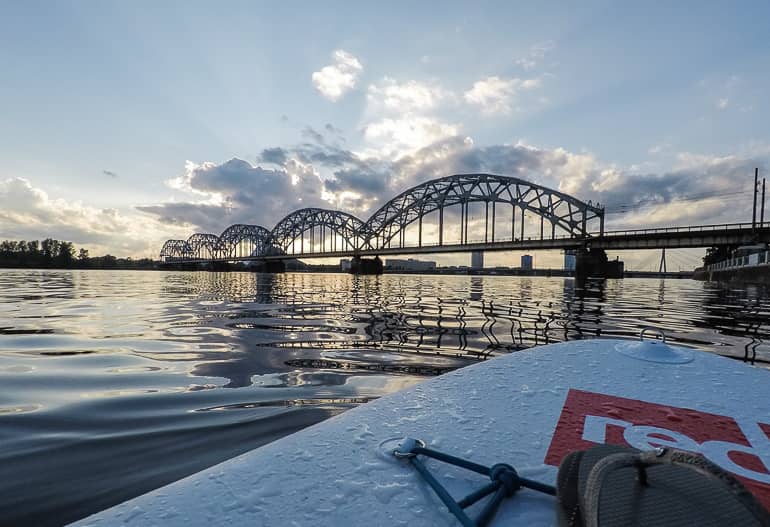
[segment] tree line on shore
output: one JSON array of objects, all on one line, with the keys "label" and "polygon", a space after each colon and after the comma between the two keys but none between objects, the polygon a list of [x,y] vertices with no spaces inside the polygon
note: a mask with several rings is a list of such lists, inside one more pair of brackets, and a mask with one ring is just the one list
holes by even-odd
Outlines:
[{"label": "tree line on shore", "polygon": [[91,257],[87,249],[81,248],[76,252],[75,246],[70,242],[48,238],[41,241],[19,241],[7,240],[0,242],[0,267],[5,268],[15,267],[30,268],[94,268],[98,269],[121,268],[150,269],[157,268],[158,262],[145,258],[140,259],[120,258],[107,254],[107,255]]}]

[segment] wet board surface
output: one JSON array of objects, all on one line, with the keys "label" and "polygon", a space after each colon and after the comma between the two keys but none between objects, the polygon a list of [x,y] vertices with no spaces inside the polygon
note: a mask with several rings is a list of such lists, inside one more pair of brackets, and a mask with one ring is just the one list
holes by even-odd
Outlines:
[{"label": "wet board surface", "polygon": [[[274,525],[398,525],[425,526],[458,524],[408,462],[391,457],[382,446],[406,436],[424,440],[430,447],[489,466],[498,463],[512,464],[523,477],[554,484],[559,461],[570,451],[605,442],[646,448],[671,446],[700,452],[736,475],[770,509],[770,371],[711,354],[660,345],[632,345],[630,341],[586,340],[539,347],[463,368],[367,404],[73,524],[79,526],[129,525],[133,526]],[[491,525],[552,525],[556,522],[554,498],[525,489],[504,502]],[[426,461],[433,474],[458,498],[488,482],[482,476],[434,461]]]}]

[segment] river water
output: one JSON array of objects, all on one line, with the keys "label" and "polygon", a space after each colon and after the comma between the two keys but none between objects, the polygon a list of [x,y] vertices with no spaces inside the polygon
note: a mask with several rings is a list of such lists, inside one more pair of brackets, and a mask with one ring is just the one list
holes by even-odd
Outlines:
[{"label": "river water", "polygon": [[359,404],[469,363],[549,342],[598,337],[636,337],[643,326],[662,328],[670,341],[741,359],[748,357],[764,367],[770,359],[770,296],[766,289],[750,286],[729,286],[685,280],[626,279],[577,283],[571,278],[386,275],[378,277],[354,277],[346,274],[0,270],[0,525],[61,525],[283,436]]}]

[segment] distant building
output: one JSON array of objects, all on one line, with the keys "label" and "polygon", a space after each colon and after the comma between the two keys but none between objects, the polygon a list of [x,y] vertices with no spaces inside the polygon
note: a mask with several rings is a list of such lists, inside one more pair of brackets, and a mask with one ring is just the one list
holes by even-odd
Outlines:
[{"label": "distant building", "polygon": [[411,258],[406,260],[400,259],[389,259],[385,261],[385,268],[389,270],[400,271],[427,271],[436,269],[436,261],[424,261],[412,259]]},{"label": "distant building", "polygon": [[484,268],[484,255],[483,251],[473,251],[471,254],[471,268],[476,269],[480,269]]},{"label": "distant building", "polygon": [[529,270],[533,269],[533,259],[532,255],[528,255],[526,254],[521,256],[521,269],[525,270]]},{"label": "distant building", "polygon": [[566,271],[574,271],[576,268],[576,256],[574,251],[565,250],[564,257],[564,264],[563,269]]},{"label": "distant building", "polygon": [[340,262],[340,267],[341,271],[345,272],[349,272],[351,268],[351,261],[348,259],[341,259]]}]

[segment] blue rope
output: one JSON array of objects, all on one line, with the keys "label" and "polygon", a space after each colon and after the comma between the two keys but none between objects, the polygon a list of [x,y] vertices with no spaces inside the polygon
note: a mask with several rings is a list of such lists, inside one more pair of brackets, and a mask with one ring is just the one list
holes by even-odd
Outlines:
[{"label": "blue rope", "polygon": [[[557,492],[553,486],[521,477],[512,466],[505,464],[498,464],[488,467],[426,447],[423,441],[412,439],[406,439],[399,450],[392,452],[398,457],[407,458],[446,506],[457,518],[464,527],[484,527],[491,521],[505,497],[512,497],[520,488],[524,487],[554,496]],[[419,457],[420,455],[466,469],[489,477],[491,482],[472,492],[457,502],[431,473]],[[463,510],[492,494],[474,522]]]}]

